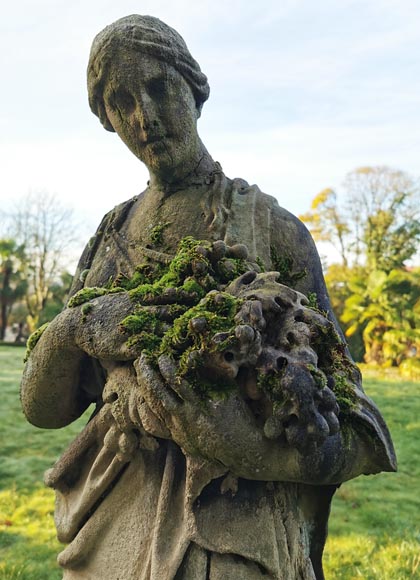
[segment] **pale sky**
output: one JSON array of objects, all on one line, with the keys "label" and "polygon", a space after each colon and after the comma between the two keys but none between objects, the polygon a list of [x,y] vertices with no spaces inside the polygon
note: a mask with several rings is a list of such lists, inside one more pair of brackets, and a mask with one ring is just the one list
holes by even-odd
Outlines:
[{"label": "pale sky", "polygon": [[199,133],[213,157],[221,163],[228,177],[241,177],[278,198],[280,204],[298,215],[308,209],[311,199],[324,187],[339,185],[347,172],[359,166],[385,164],[419,176],[420,140],[420,0],[152,0],[17,0],[13,3],[3,0],[0,18],[0,49],[2,88],[0,95],[0,199],[2,207],[31,191],[55,192],[65,205],[73,207],[90,230],[94,230],[105,211],[145,189],[148,172],[114,134],[105,132],[88,107],[85,74],[91,42],[96,33],[117,18],[133,13],[156,15],[180,32],[210,82],[211,94],[199,122]]}]

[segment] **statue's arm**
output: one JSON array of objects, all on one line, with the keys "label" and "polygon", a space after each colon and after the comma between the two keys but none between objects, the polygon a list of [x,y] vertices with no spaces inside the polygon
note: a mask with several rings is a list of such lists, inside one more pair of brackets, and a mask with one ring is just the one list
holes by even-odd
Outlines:
[{"label": "statue's arm", "polygon": [[[118,357],[121,353],[120,335],[116,331],[118,312],[127,313],[129,309],[129,302],[126,295],[114,296],[95,300],[96,308],[89,316],[82,315],[82,307],[64,309],[48,326],[30,356],[24,368],[21,389],[21,399],[24,412],[28,420],[35,425],[44,428],[57,428],[67,425],[79,417],[100,392],[104,382],[100,366],[95,359]],[[95,233],[86,246],[79,261],[69,295],[71,297],[85,286],[104,286],[111,274],[115,274],[115,251],[108,252],[106,264],[98,257],[104,244],[114,231],[121,227],[137,198],[137,197],[117,206],[105,215]],[[124,313],[118,322],[126,316]]]},{"label": "statue's arm", "polygon": [[101,382],[100,377],[94,376],[92,359],[111,360],[129,360],[133,358],[133,351],[128,352],[125,343],[125,337],[117,331],[118,323],[132,311],[132,304],[126,292],[97,298],[91,302],[92,308],[88,315],[83,313],[82,306],[64,309],[46,328],[30,355],[24,369],[21,386],[21,399],[24,412],[28,420],[35,425],[44,428],[57,428],[65,426],[79,417],[100,392],[101,384],[95,387],[95,383]]},{"label": "statue's arm", "polygon": [[24,368],[21,385],[21,399],[23,411],[30,422],[39,427],[46,428],[56,428],[64,426],[79,417],[91,402],[85,399],[79,391],[79,382],[86,356],[84,352],[77,348],[74,340],[75,330],[75,318],[70,310],[65,310],[52,321],[41,337],[28,358]]},{"label": "statue's arm", "polygon": [[339,433],[329,437],[314,451],[304,456],[294,447],[281,440],[272,440],[265,437],[263,430],[257,423],[247,404],[240,395],[235,394],[223,400],[203,402],[187,382],[177,380],[175,367],[169,357],[161,357],[157,370],[149,362],[143,354],[134,364],[136,369],[141,393],[151,410],[168,428],[172,438],[182,449],[186,455],[206,459],[242,478],[267,481],[290,481],[311,484],[337,484],[362,474],[370,474],[382,471],[394,471],[396,467],[395,456],[385,427],[379,415],[375,415],[374,405],[369,401],[369,419],[359,417],[343,421]]}]

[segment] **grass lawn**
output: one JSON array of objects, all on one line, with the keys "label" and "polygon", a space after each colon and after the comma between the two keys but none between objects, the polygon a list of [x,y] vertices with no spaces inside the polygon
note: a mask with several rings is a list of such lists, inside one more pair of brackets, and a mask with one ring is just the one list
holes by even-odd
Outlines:
[{"label": "grass lawn", "polygon": [[[396,447],[399,463],[399,474],[382,474],[378,476],[362,477],[343,485],[336,495],[330,520],[330,534],[324,559],[327,579],[400,580],[420,578],[420,384],[401,380],[394,376],[385,378],[366,371],[365,390],[377,402],[391,430]],[[65,429],[52,431],[37,429],[28,424],[21,413],[18,393],[24,348],[1,346],[0,351],[0,385],[3,401],[0,412],[0,580],[59,580],[62,576],[54,560],[61,547],[55,538],[53,519],[54,493],[42,486],[43,473],[58,457],[87,421],[86,416]]]}]

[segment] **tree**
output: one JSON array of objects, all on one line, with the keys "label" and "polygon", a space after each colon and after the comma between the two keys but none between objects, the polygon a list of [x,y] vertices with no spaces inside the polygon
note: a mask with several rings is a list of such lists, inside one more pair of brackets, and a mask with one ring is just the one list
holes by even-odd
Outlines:
[{"label": "tree", "polygon": [[420,351],[419,339],[420,319],[418,314],[420,290],[418,270],[408,269],[407,262],[415,256],[420,246],[420,183],[403,172],[382,166],[360,168],[348,173],[339,194],[331,189],[324,190],[314,198],[309,212],[301,217],[309,226],[316,240],[331,243],[340,251],[341,263],[330,265],[327,269],[326,280],[334,308],[346,334],[353,354],[359,361],[362,355],[369,362],[399,364],[403,359]]},{"label": "tree", "polygon": [[382,166],[359,168],[347,174],[342,187],[338,192],[330,188],[321,191],[312,202],[310,211],[300,217],[308,226],[316,240],[332,244],[340,253],[342,265],[346,267],[350,264],[363,265],[388,272],[394,268],[402,267],[418,251],[420,240],[420,182],[403,172]]},{"label": "tree", "polygon": [[59,202],[54,195],[46,193],[28,195],[17,204],[9,216],[12,233],[24,251],[22,262],[22,271],[27,283],[27,290],[25,296],[25,301],[28,313],[28,325],[31,331],[38,326],[41,313],[45,309],[53,288],[60,279],[61,274],[71,259],[71,246],[76,241],[75,226],[71,210],[64,208]]},{"label": "tree", "polygon": [[344,310],[341,319],[347,326],[346,335],[351,338],[356,332],[362,332],[365,349],[365,360],[370,363],[398,365],[404,360],[420,352],[420,269],[409,270],[395,269],[388,273],[378,270],[373,271],[367,276],[363,270],[353,275],[349,281],[349,287],[351,294],[345,302]]},{"label": "tree", "polygon": [[402,267],[418,250],[420,239],[420,183],[402,171],[394,170],[387,167],[363,167],[349,173],[344,182],[344,189],[347,200],[346,204],[350,228],[355,233],[356,255],[363,255],[365,264],[372,270],[381,270],[388,272],[395,268]]},{"label": "tree", "polygon": [[65,271],[60,273],[59,277],[50,288],[49,298],[40,314],[39,321],[40,326],[50,321],[61,312],[66,302],[69,291],[72,283],[73,277],[69,272]]},{"label": "tree", "polygon": [[27,285],[22,272],[22,266],[24,255],[24,251],[22,246],[12,239],[0,239],[0,340],[4,340],[10,313],[15,302],[25,295]]},{"label": "tree", "polygon": [[332,243],[336,247],[338,246],[343,266],[348,267],[348,254],[349,250],[348,237],[351,232],[350,227],[342,211],[338,206],[336,192],[330,188],[326,188],[316,195],[311,204],[311,207],[308,213],[299,216],[302,221],[306,222],[316,242],[317,241]]}]

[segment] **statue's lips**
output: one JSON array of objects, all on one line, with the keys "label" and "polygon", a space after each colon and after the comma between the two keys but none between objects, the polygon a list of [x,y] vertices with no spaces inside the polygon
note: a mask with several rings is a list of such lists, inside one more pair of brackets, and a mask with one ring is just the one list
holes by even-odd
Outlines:
[{"label": "statue's lips", "polygon": [[162,144],[169,139],[169,135],[164,135],[161,134],[157,135],[149,135],[141,140],[141,144],[143,147],[147,146],[151,146],[160,143]]}]

